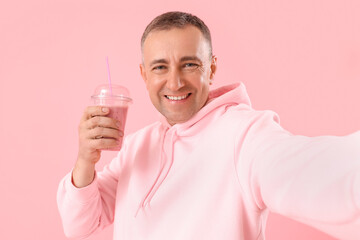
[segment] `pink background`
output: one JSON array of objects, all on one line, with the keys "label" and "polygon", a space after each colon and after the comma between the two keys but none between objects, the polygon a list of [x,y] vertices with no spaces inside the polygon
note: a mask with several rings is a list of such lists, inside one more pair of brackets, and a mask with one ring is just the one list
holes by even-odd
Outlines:
[{"label": "pink background", "polygon": [[[151,104],[139,73],[140,53],[139,43],[142,32],[149,21],[158,14],[171,10],[180,10],[194,13],[204,20],[212,30],[214,51],[218,58],[218,70],[214,87],[238,81],[245,82],[255,109],[272,109],[279,113],[283,126],[294,133],[312,136],[328,134],[335,135],[344,135],[360,129],[359,89],[360,83],[360,0],[331,1],[313,0],[290,1],[278,0],[235,0],[231,1],[187,0],[173,2],[165,0],[140,1],[50,0],[14,0],[0,2],[0,149],[0,227],[0,239],[23,239],[56,240],[65,239],[56,205],[56,193],[58,182],[73,166],[77,153],[77,126],[84,107],[90,103],[89,97],[96,85],[107,82],[105,56],[109,56],[113,82],[127,86],[134,100],[129,113],[126,132],[130,133],[156,120],[158,116]],[[328,240],[332,238],[311,228],[271,213],[266,235],[268,240],[290,239],[294,240],[307,239]],[[91,239],[112,239],[112,226]],[[106,152],[103,156],[99,169],[116,154]]]}]

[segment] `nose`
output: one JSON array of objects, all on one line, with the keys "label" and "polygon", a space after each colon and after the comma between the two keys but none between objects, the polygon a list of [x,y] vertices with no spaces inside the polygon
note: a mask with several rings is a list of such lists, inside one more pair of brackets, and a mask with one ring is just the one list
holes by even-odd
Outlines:
[{"label": "nose", "polygon": [[173,68],[170,72],[169,70],[168,78],[167,79],[166,86],[169,90],[174,91],[174,92],[179,90],[180,89],[185,85],[180,71],[177,69]]}]

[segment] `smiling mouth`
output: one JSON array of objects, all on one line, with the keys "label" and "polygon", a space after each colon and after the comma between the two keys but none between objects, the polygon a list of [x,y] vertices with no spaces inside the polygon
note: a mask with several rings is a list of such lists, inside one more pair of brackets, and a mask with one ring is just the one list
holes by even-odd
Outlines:
[{"label": "smiling mouth", "polygon": [[170,100],[176,101],[183,100],[187,98],[192,94],[190,93],[187,94],[179,96],[165,95],[166,98]]}]

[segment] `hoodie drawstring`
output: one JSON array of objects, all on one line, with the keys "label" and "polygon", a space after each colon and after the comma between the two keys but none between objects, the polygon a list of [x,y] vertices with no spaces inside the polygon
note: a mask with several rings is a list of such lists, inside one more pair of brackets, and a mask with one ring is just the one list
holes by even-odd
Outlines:
[{"label": "hoodie drawstring", "polygon": [[[170,147],[171,145],[170,154],[170,158],[167,162],[164,149],[165,143],[166,130],[165,132],[162,139],[160,159],[160,165],[161,163],[160,169],[154,182],[143,198],[141,202],[140,202],[134,217],[136,217],[140,209],[144,209],[147,205],[150,205],[150,203],[154,195],[169,173],[174,161],[174,144],[177,138],[176,131],[173,132],[171,136],[170,143],[171,141]],[[162,173],[165,171],[165,175],[161,178]],[[169,163],[166,169],[165,169],[166,163]]]}]

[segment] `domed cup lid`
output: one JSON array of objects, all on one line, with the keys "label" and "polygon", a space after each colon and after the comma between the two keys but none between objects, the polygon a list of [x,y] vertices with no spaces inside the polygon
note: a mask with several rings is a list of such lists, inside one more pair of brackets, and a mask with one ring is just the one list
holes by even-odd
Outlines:
[{"label": "domed cup lid", "polygon": [[101,84],[103,85],[99,85],[95,90],[94,93],[91,97],[91,98],[96,99],[114,99],[121,100],[129,102],[132,102],[128,89],[122,86],[114,84],[111,85],[111,90],[108,84]]}]

